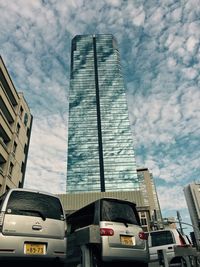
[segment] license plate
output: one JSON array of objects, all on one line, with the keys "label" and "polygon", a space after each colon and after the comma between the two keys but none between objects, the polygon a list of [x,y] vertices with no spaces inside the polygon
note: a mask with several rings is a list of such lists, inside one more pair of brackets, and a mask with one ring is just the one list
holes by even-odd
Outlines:
[{"label": "license plate", "polygon": [[131,246],[135,245],[135,238],[131,236],[125,236],[121,235],[120,238],[121,244],[129,246]]},{"label": "license plate", "polygon": [[30,243],[26,243],[25,246],[25,250],[24,248],[25,254],[34,255],[42,255],[46,254],[46,248],[45,244]]}]

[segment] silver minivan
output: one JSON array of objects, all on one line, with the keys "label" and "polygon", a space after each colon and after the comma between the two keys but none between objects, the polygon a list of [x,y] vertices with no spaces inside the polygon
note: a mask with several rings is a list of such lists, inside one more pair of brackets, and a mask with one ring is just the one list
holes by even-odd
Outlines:
[{"label": "silver minivan", "polygon": [[55,265],[64,266],[66,255],[66,236],[65,238],[66,225],[65,214],[61,203],[58,197],[52,194],[35,190],[23,189],[15,188],[17,189],[11,189],[5,193],[0,198],[0,260],[23,260],[54,262],[55,260]]},{"label": "silver minivan", "polygon": [[[84,233],[87,227],[93,226],[97,227],[92,229],[98,229],[93,233],[92,242],[85,244],[89,247],[93,266],[107,266],[107,263],[112,263],[116,266],[123,266],[121,265],[130,266],[144,267],[148,266],[149,256],[147,236],[143,231],[141,227],[139,218],[135,203],[124,200],[112,198],[102,198],[97,200],[67,216],[67,243],[68,241],[67,260],[70,262],[71,266],[82,266],[81,257],[81,252],[80,248],[77,244],[83,245]],[[79,264],[74,261],[79,258],[78,255],[80,256]]]}]

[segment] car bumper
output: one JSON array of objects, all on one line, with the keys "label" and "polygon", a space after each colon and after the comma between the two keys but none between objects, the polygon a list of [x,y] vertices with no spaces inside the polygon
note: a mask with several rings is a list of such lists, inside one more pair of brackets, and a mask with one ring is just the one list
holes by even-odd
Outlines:
[{"label": "car bumper", "polygon": [[149,254],[147,250],[136,250],[125,248],[114,248],[106,247],[108,248],[103,248],[102,253],[102,260],[107,262],[112,261],[132,261],[132,262],[136,261],[141,262],[145,262],[145,263],[149,262]]},{"label": "car bumper", "polygon": [[[31,260],[29,259],[36,260],[52,260],[57,259],[61,261],[65,261],[66,257],[66,239],[59,239],[39,238],[31,237],[11,236],[7,236],[0,234],[0,260],[10,259],[8,260],[16,259]],[[38,255],[34,254],[34,255],[27,254],[25,253],[24,244],[26,243],[38,243],[45,244],[46,246],[46,253],[43,255]]]}]

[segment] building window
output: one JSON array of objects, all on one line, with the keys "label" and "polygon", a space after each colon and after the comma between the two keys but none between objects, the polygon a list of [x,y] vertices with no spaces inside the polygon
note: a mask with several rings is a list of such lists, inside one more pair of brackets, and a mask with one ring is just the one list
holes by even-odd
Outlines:
[{"label": "building window", "polygon": [[147,225],[147,220],[144,218],[141,219],[141,224],[143,225]]},{"label": "building window", "polygon": [[142,227],[144,232],[148,232],[149,231],[148,228],[143,226],[144,227]]},{"label": "building window", "polygon": [[20,131],[20,126],[18,122],[17,126],[17,130],[16,131],[18,135]]},{"label": "building window", "polygon": [[23,186],[22,182],[19,182],[18,186],[19,188],[23,188]]},{"label": "building window", "polygon": [[20,107],[20,112],[19,115],[21,119],[23,115],[23,111],[24,111],[22,107]]},{"label": "building window", "polygon": [[17,147],[17,143],[15,142],[14,141],[13,150],[14,155],[16,152]]},{"label": "building window", "polygon": [[28,120],[28,115],[29,114],[25,113],[24,118],[24,125],[27,126]]},{"label": "building window", "polygon": [[7,192],[10,188],[7,184],[6,186],[6,190]]},{"label": "building window", "polygon": [[14,165],[11,161],[9,169],[9,174],[11,175],[13,171],[13,170]]},{"label": "building window", "polygon": [[30,129],[28,128],[27,127],[27,131],[26,134],[28,138],[30,134]]},{"label": "building window", "polygon": [[25,143],[24,148],[24,154],[28,153],[27,152],[27,145]]},{"label": "building window", "polygon": [[23,174],[25,170],[25,166],[24,162],[22,162],[21,167],[21,171]]}]

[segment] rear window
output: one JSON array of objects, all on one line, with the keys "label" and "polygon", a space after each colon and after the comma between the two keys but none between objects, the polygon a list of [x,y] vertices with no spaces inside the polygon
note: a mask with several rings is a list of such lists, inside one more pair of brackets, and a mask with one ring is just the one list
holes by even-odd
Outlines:
[{"label": "rear window", "polygon": [[150,233],[152,242],[152,246],[154,247],[155,246],[160,246],[164,245],[173,244],[174,242],[174,240],[171,232],[169,231],[164,231],[160,232],[154,232]]},{"label": "rear window", "polygon": [[110,221],[128,223],[133,224],[140,225],[139,220],[138,222],[138,217],[136,208],[134,206],[124,202],[105,200],[102,201],[101,212],[101,220],[104,221]]},{"label": "rear window", "polygon": [[63,212],[61,204],[58,198],[51,196],[39,193],[19,191],[13,191],[10,196],[9,199],[7,206],[6,213],[13,214],[28,216],[33,216],[40,217],[44,220],[47,218],[60,220],[64,220]]}]

